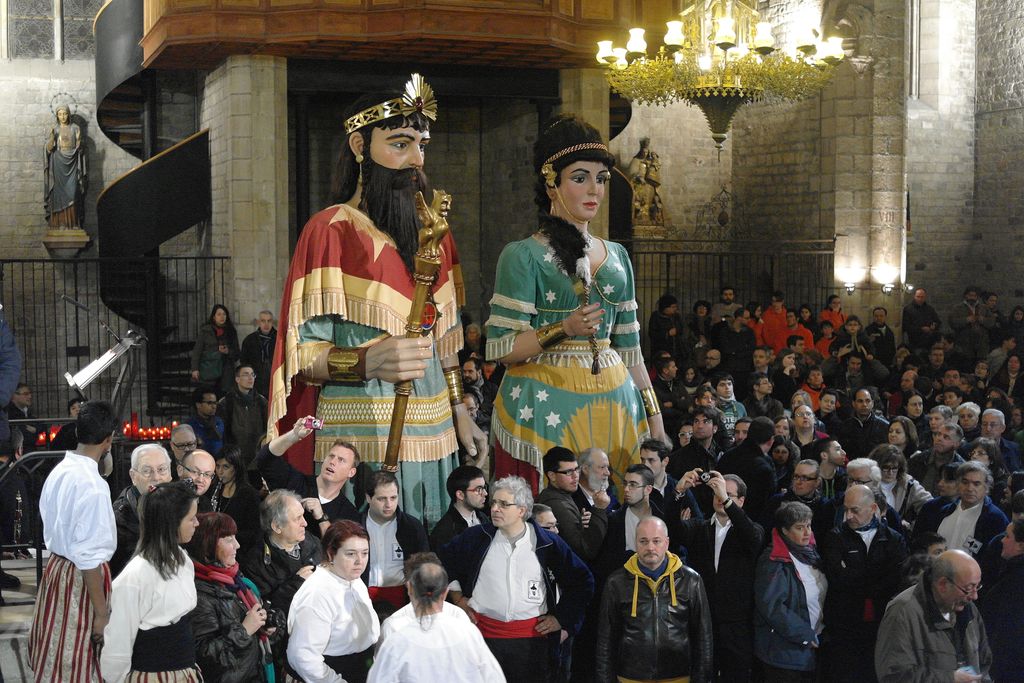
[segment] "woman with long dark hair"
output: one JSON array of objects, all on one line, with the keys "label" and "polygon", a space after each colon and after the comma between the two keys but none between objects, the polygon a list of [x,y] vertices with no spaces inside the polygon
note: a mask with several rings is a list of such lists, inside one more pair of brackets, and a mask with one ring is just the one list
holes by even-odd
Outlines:
[{"label": "woman with long dark hair", "polygon": [[261,534],[259,522],[259,506],[261,499],[258,491],[252,486],[241,457],[239,446],[227,445],[216,455],[216,481],[210,499],[212,511],[228,514],[237,526],[237,533],[233,532],[244,551],[259,542]]},{"label": "woman with long dark hair", "polygon": [[104,632],[104,646],[101,656],[101,669],[105,681],[141,683],[170,681],[174,683],[198,683],[203,680],[196,665],[195,648],[190,616],[197,602],[193,563],[180,546],[191,541],[197,525],[197,497],[192,480],[185,480],[161,484],[142,498],[139,506],[140,536],[135,555],[112,584],[110,620]]},{"label": "woman with long dark hair", "polygon": [[242,574],[235,557],[239,547],[236,522],[228,515],[217,511],[198,515],[198,529],[186,548],[194,564],[197,605],[191,615],[197,662],[207,683],[275,683],[270,638],[275,635],[275,629],[267,624],[267,611],[254,584]]},{"label": "woman with long dark hair", "polygon": [[1010,353],[1005,362],[989,383],[989,387],[1001,389],[1009,397],[1018,403],[1024,400],[1024,374],[1021,357],[1018,353]]},{"label": "woman with long dark hair", "polygon": [[341,520],[331,524],[323,536],[324,562],[302,585],[293,598],[288,616],[289,640],[287,650],[289,667],[303,681],[330,681],[343,680],[347,683],[362,683],[366,681],[372,657],[372,649],[380,634],[380,624],[361,576],[367,565],[369,552],[369,535],[359,524],[348,520]]},{"label": "woman with long dark hair", "polygon": [[509,366],[494,403],[491,434],[494,441],[495,478],[518,474],[539,489],[541,456],[553,445],[564,445],[579,451],[598,441],[607,453],[613,469],[621,472],[639,459],[639,444],[650,435],[670,444],[641,351],[633,272],[629,256],[622,246],[590,235],[589,225],[601,206],[615,161],[597,129],[576,116],[562,115],[546,125],[534,147],[535,201],[540,209],[538,230],[531,236],[505,246],[499,261],[487,329],[487,356]]},{"label": "woman with long dark hair", "polygon": [[892,417],[887,435],[888,443],[897,446],[905,458],[908,458],[916,452],[917,452],[919,440],[917,427],[913,421],[908,417],[903,415],[897,415]]},{"label": "woman with long dark hair", "polygon": [[234,387],[234,367],[240,356],[238,336],[226,307],[221,304],[216,304],[212,307],[208,320],[200,328],[196,342],[191,353],[191,375],[193,381],[215,387],[220,396]]}]

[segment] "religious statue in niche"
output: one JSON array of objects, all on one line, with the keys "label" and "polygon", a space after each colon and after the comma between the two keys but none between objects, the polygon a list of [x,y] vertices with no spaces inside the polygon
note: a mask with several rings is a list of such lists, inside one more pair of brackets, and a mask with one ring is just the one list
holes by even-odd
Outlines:
[{"label": "religious statue in niche", "polygon": [[55,113],[56,121],[49,133],[45,147],[46,163],[45,167],[44,196],[48,225],[51,230],[81,229],[82,225],[85,189],[87,177],[84,141],[80,127],[71,120],[71,108],[66,104],[60,104]]},{"label": "religious statue in niche", "polygon": [[659,191],[661,184],[661,163],[658,154],[650,148],[650,139],[645,137],[640,140],[640,149],[629,163],[627,173],[633,192],[632,221],[634,225],[655,225],[664,226],[667,221],[662,200]]}]

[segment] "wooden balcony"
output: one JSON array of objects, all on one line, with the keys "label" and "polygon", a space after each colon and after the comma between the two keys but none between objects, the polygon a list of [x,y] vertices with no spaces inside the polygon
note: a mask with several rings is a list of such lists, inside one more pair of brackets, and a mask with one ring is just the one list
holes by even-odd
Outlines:
[{"label": "wooden balcony", "polygon": [[459,64],[538,68],[561,68],[593,65],[596,40],[621,36],[629,23],[650,18],[660,22],[671,18],[676,0],[145,0],[144,65],[166,68],[209,68],[234,54],[261,54],[354,61],[381,61]]}]

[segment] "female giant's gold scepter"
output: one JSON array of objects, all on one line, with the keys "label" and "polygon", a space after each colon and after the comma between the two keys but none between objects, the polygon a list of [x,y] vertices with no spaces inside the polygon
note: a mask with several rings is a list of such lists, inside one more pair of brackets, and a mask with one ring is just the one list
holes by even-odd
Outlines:
[{"label": "female giant's gold scepter", "polygon": [[[442,191],[434,190],[431,206],[427,206],[421,191],[416,194],[416,206],[421,225],[418,235],[418,248],[414,258],[415,264],[414,280],[415,286],[412,305],[407,321],[405,338],[417,338],[429,334],[435,325],[438,313],[434,304],[429,299],[431,290],[437,279],[441,263],[440,242],[450,230],[446,219],[451,203],[452,196]],[[406,416],[408,400],[412,390],[412,381],[404,380],[395,384],[395,398],[384,462],[382,470],[392,472],[398,472],[399,450]]]}]

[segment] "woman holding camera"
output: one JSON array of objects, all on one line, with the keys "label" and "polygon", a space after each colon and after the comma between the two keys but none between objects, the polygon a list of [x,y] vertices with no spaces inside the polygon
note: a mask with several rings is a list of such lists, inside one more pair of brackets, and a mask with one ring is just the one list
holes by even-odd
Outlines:
[{"label": "woman holding camera", "polygon": [[196,659],[203,673],[205,681],[226,683],[272,682],[271,636],[276,635],[273,627],[267,627],[267,611],[254,584],[243,576],[236,559],[239,544],[236,539],[237,529],[235,521],[226,513],[212,512],[199,515],[199,525],[187,549],[194,563],[197,604],[191,616],[193,633],[196,645]]}]

